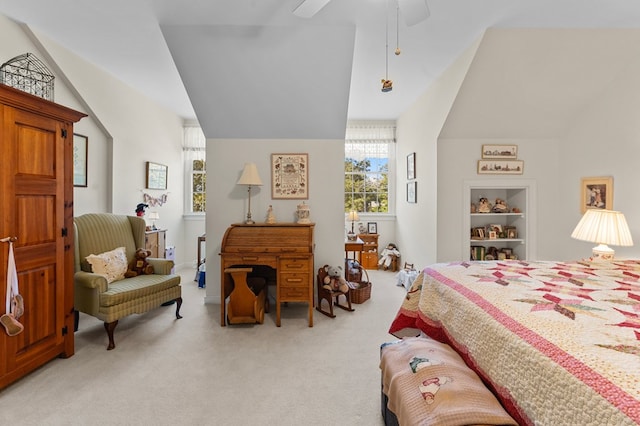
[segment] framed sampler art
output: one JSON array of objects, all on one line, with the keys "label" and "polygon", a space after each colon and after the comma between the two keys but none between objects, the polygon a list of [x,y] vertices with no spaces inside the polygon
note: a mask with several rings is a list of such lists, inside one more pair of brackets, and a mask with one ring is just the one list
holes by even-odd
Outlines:
[{"label": "framed sampler art", "polygon": [[273,199],[309,199],[308,163],[308,153],[277,153],[271,155],[271,190]]}]

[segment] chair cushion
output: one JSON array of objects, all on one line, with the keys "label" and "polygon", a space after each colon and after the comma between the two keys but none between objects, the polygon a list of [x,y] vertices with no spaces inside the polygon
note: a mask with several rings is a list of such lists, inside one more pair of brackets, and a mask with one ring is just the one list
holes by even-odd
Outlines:
[{"label": "chair cushion", "polygon": [[123,279],[128,267],[126,252],[124,247],[119,247],[113,250],[96,255],[95,254],[91,254],[86,257],[87,262],[91,265],[92,272],[105,276],[108,283]]},{"label": "chair cushion", "polygon": [[106,291],[100,294],[100,306],[104,307],[113,306],[161,292],[161,291],[175,286],[179,286],[180,282],[180,275],[141,275],[131,278],[127,278],[111,283]]}]

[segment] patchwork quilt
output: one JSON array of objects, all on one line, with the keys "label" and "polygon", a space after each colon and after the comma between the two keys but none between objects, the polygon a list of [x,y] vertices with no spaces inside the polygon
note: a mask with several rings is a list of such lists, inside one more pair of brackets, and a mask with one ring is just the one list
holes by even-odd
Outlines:
[{"label": "patchwork quilt", "polygon": [[552,425],[564,424],[589,425],[640,425],[640,260],[626,260],[607,263],[543,261],[496,261],[441,263],[428,267],[416,278],[390,327],[390,333],[398,337],[424,333],[455,348],[497,395],[509,414],[521,424]]}]

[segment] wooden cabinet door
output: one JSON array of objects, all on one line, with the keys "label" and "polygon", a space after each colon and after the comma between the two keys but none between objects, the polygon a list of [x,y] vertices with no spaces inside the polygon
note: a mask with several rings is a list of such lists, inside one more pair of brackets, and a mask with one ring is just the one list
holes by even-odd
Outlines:
[{"label": "wooden cabinet door", "polygon": [[[0,168],[0,237],[14,236],[18,238],[14,248],[20,293],[24,299],[25,313],[20,319],[25,331],[11,338],[0,329],[0,347],[2,351],[0,370],[0,388],[63,352],[66,333],[73,334],[73,329],[65,329],[65,318],[73,313],[65,313],[65,268],[69,263],[65,257],[65,241],[64,234],[73,231],[65,228],[65,211],[71,202],[65,202],[65,139],[62,134],[73,128],[57,120],[7,106],[0,106],[0,115],[3,127],[0,131],[0,157],[2,161]],[[0,274],[6,278],[8,244],[0,244]],[[3,306],[5,302],[6,288],[1,288],[0,293]],[[73,343],[67,349],[73,351]]]}]

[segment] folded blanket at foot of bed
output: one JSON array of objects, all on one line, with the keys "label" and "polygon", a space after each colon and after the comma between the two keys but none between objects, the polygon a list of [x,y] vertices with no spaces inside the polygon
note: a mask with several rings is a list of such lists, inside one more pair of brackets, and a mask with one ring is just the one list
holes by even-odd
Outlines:
[{"label": "folded blanket at foot of bed", "polygon": [[406,425],[426,424],[451,426],[476,424],[491,425],[517,425],[513,418],[509,416],[492,393],[485,386],[475,372],[470,369],[453,349],[447,345],[425,337],[412,337],[382,345],[380,366],[382,375],[382,413],[385,423],[389,423],[394,414],[399,424]]}]

